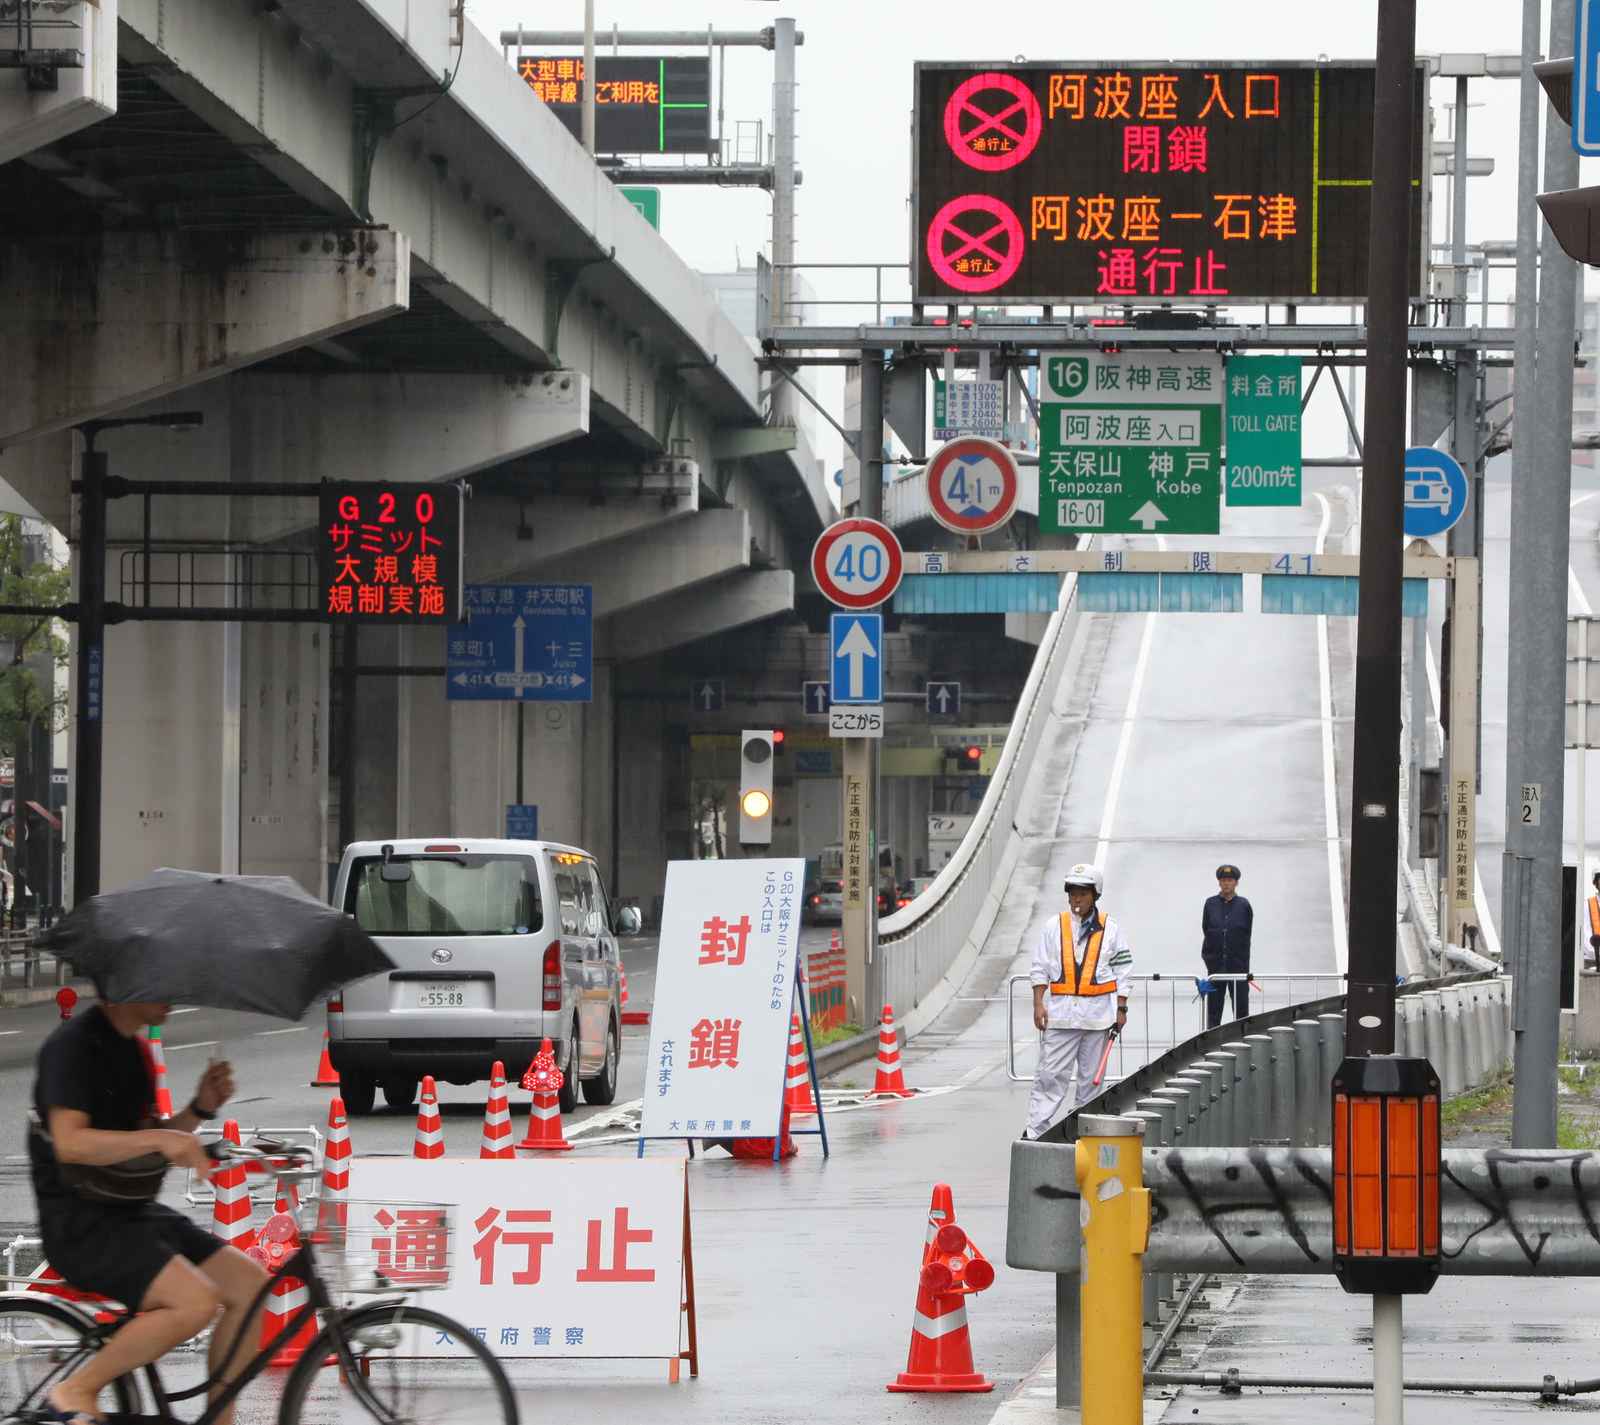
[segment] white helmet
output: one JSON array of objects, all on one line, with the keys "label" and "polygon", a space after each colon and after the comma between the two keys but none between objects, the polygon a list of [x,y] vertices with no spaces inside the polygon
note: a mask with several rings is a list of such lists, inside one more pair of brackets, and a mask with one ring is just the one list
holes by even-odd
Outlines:
[{"label": "white helmet", "polygon": [[1092,888],[1097,899],[1104,893],[1104,875],[1097,866],[1089,863],[1079,863],[1070,869],[1064,878],[1064,890],[1075,886]]}]

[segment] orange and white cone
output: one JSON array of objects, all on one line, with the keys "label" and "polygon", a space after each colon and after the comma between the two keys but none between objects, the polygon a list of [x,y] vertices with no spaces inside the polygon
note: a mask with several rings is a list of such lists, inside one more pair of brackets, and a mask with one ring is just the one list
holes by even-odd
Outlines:
[{"label": "orange and white cone", "polygon": [[[927,1282],[935,1274],[925,1269],[920,1277],[907,1368],[886,1388],[891,1392],[983,1392],[992,1390],[995,1383],[975,1371],[963,1294],[934,1292]],[[954,1222],[953,1196],[948,1184],[938,1184],[933,1189],[924,1254],[925,1261],[939,1229]],[[944,1273],[944,1282],[949,1282],[949,1272]]]},{"label": "orange and white cone", "polygon": [[168,1084],[160,1027],[152,1025],[148,1030],[147,1037],[152,1062],[154,1066],[154,1092],[156,1112],[159,1118],[172,1118],[173,1106]]},{"label": "orange and white cone", "polygon": [[798,1015],[792,1015],[790,1040],[784,1097],[784,1108],[797,1115],[816,1115],[817,1107],[812,1095],[808,1059],[806,1054],[802,1026]]},{"label": "orange and white cone", "polygon": [[335,1096],[330,1103],[327,1133],[325,1140],[323,1170],[318,1219],[320,1224],[344,1223],[349,1183],[349,1165],[352,1149],[346,1112],[342,1098]]},{"label": "orange and white cone", "polygon": [[906,1087],[899,1061],[899,1050],[891,1006],[884,1005],[881,1025],[874,1087],[869,1097],[910,1097],[914,1094]]},{"label": "orange and white cone", "polygon": [[[298,1227],[293,1216],[284,1210],[285,1200],[280,1192],[278,1208],[263,1227],[248,1255],[275,1275],[300,1247]],[[276,1275],[263,1308],[260,1342],[263,1350],[285,1329],[293,1316],[309,1303],[309,1290],[303,1280],[285,1275]],[[299,1330],[276,1351],[268,1363],[273,1367],[293,1366],[312,1343],[317,1331],[316,1316],[312,1313]]]},{"label": "orange and white cone", "polygon": [[432,1076],[425,1076],[422,1081],[421,1092],[413,1156],[419,1159],[439,1159],[444,1157],[443,1135],[435,1082]]},{"label": "orange and white cone", "polygon": [[[212,1172],[211,1179],[214,1195],[212,1235],[243,1252],[256,1241],[252,1223],[252,1206],[246,1181],[247,1168],[242,1164]],[[223,1125],[222,1138],[236,1146],[241,1142],[239,1126],[235,1120],[229,1119]]]},{"label": "orange and white cone", "polygon": [[493,1066],[479,1159],[510,1159],[515,1157],[508,1099],[503,1064],[497,1060]]},{"label": "orange and white cone", "polygon": [[564,1082],[563,1073],[555,1064],[551,1041],[544,1037],[540,1050],[521,1081],[523,1087],[533,1094],[526,1137],[515,1148],[537,1151],[569,1151],[572,1146],[563,1136],[558,1093]]},{"label": "orange and white cone", "polygon": [[329,1050],[329,1034],[325,1029],[323,1038],[320,1057],[315,1077],[311,1082],[311,1087],[340,1087],[339,1075],[332,1065]]}]

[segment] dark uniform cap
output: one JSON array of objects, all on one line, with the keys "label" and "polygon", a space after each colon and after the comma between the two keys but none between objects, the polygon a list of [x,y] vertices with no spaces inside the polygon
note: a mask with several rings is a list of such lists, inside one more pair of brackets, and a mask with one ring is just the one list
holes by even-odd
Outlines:
[{"label": "dark uniform cap", "polygon": [[1216,878],[1219,880],[1225,877],[1238,879],[1242,876],[1237,866],[1230,864],[1225,864],[1218,867],[1216,873]]}]

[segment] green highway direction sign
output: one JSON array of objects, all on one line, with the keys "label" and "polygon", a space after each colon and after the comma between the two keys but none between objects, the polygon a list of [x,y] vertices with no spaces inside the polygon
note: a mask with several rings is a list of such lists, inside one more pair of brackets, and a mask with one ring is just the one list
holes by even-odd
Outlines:
[{"label": "green highway direction sign", "polygon": [[618,188],[621,194],[646,220],[655,230],[660,231],[660,189],[653,187],[625,187]]},{"label": "green highway direction sign", "polygon": [[1293,356],[1234,356],[1227,363],[1226,437],[1227,441],[1225,489],[1228,506],[1299,506],[1302,501],[1301,357]]},{"label": "green highway direction sign", "polygon": [[1040,530],[1142,533],[1217,534],[1220,522],[1224,372],[1222,356],[1202,354],[1088,353],[1045,357],[1040,412]]}]

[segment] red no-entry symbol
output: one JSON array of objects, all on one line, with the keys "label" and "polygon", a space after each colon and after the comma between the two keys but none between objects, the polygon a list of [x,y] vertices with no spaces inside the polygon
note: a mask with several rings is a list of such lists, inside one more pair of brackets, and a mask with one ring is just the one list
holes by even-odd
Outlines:
[{"label": "red no-entry symbol", "polygon": [[946,105],[944,120],[945,135],[954,153],[965,163],[983,171],[996,171],[1011,168],[1029,156],[1040,138],[1043,120],[1039,102],[1027,85],[1016,76],[1000,72],[986,72],[966,80],[955,91]]},{"label": "red no-entry symbol", "polygon": [[1021,222],[1007,204],[991,196],[972,194],[953,199],[937,212],[930,224],[927,237],[927,254],[936,274],[947,284],[963,292],[988,292],[1008,281],[1020,266],[1024,251],[1024,236]]}]

